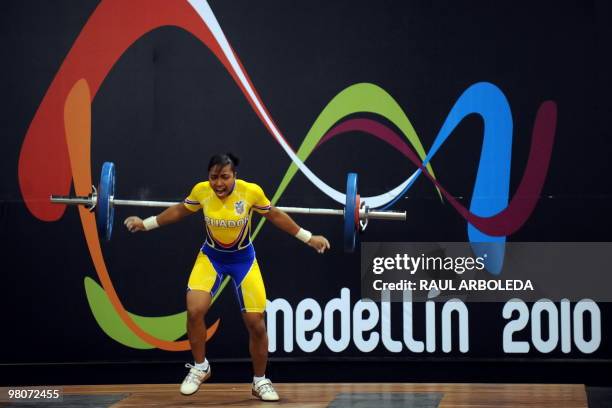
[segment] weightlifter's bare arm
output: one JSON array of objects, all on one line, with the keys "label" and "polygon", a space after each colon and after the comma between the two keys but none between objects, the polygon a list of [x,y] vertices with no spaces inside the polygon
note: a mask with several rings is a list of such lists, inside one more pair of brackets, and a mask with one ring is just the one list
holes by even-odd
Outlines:
[{"label": "weightlifter's bare arm", "polygon": [[131,216],[125,219],[124,224],[130,232],[146,231],[161,226],[177,222],[189,215],[199,212],[187,209],[183,203],[178,203],[164,210],[163,212],[156,216],[148,218],[144,220],[136,216]]}]

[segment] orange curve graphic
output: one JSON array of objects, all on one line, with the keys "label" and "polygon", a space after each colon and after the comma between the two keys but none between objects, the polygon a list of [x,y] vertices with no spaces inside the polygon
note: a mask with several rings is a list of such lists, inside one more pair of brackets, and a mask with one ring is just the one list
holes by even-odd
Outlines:
[{"label": "orange curve graphic", "polygon": [[[64,105],[64,122],[66,139],[70,164],[76,195],[87,196],[90,192],[92,183],[91,170],[91,95],[89,85],[85,79],[80,79],[74,85],[69,92]],[[160,349],[170,351],[184,351],[190,349],[189,340],[175,341],[167,341],[159,339],[142,330],[133,320],[123,306],[111,281],[103,256],[99,239],[95,217],[85,208],[79,205],[79,213],[90,254],[101,283],[113,306],[123,322],[142,340]],[[217,319],[207,330],[207,340],[215,334],[221,319]]]}]

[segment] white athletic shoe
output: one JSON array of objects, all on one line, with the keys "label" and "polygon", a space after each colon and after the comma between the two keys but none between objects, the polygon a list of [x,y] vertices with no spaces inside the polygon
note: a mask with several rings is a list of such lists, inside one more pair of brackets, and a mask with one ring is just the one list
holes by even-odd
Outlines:
[{"label": "white athletic shoe", "polygon": [[252,395],[257,397],[264,401],[279,401],[279,395],[275,390],[270,380],[265,378],[252,385]]},{"label": "white athletic shoe", "polygon": [[190,370],[182,383],[180,387],[180,392],[184,395],[191,395],[197,391],[201,383],[207,380],[211,375],[211,371],[210,364],[207,371],[199,370],[194,366],[190,364],[186,364],[185,367],[190,368]]}]

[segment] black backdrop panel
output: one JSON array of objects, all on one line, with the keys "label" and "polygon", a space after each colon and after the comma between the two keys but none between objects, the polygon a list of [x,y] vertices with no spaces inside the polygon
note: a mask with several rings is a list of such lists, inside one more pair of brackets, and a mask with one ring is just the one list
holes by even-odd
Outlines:
[{"label": "black backdrop panel", "polygon": [[[508,239],[512,241],[607,241],[612,224],[609,214],[611,196],[608,131],[610,79],[610,12],[605,2],[363,2],[210,2],[211,8],[264,103],[289,144],[297,149],[322,109],[343,89],[361,82],[375,83],[399,102],[427,152],[456,99],[472,84],[483,81],[495,84],[507,96],[514,122],[510,193],[515,192],[525,169],[536,111],[544,101],[553,100],[559,111],[552,160],[539,203],[525,225]],[[76,209],[70,207],[57,222],[40,222],[25,207],[18,182],[18,161],[24,136],[53,78],[97,3],[92,1],[2,2],[0,31],[5,57],[2,64],[2,145],[0,207],[0,234],[4,276],[2,304],[4,333],[0,361],[4,363],[164,360],[189,358],[187,352],[175,353],[156,349],[142,350],[122,345],[105,334],[92,315],[83,284],[85,277],[97,280]],[[292,161],[264,126],[230,75],[205,45],[179,27],[163,27],[143,35],[118,59],[92,102],[91,166],[95,181],[103,161],[116,162],[118,198],[182,200],[195,182],[206,179],[206,166],[210,153],[232,151],[243,159],[238,176],[259,183],[271,197]],[[130,235],[117,223],[112,241],[103,245],[104,257],[116,290],[127,311],[143,316],[163,316],[183,311],[186,280],[204,235],[199,214],[183,223],[147,234]],[[322,257],[268,224],[255,241],[270,300],[286,298],[294,314],[301,300],[313,297],[322,307],[348,287],[351,311],[359,296],[359,255],[342,253],[341,219],[295,216],[304,227],[328,236],[334,248]],[[392,353],[381,343],[370,353],[360,352],[352,341],[342,352],[331,351],[325,342],[312,353],[294,344],[291,353],[283,349],[282,325],[277,326],[274,357],[437,358],[497,359],[531,357],[536,358],[611,360],[609,304],[600,304],[602,341],[593,353],[553,351],[549,353],[507,354],[502,350],[503,304],[469,304],[469,352],[459,352],[457,331],[453,330],[453,351],[441,351],[439,316],[435,351]],[[359,188],[363,195],[380,195],[404,181],[415,167],[395,149],[362,131],[338,136],[315,150],[306,164],[330,186],[343,191],[347,171],[359,172]],[[422,177],[392,209],[408,211],[408,222],[371,222],[364,241],[467,241],[466,222],[451,206],[440,201],[432,184]],[[439,181],[465,205],[469,205],[482,144],[483,124],[476,116],[466,117],[432,162]],[[231,289],[225,290],[207,320],[222,322],[210,343],[210,353],[219,359],[248,358],[246,334]],[[338,206],[299,172],[280,199],[278,205],[323,207]],[[414,305],[414,337],[423,340],[426,315],[424,304]],[[392,306],[392,339],[402,339],[401,304]],[[117,220],[135,213],[146,217],[156,210],[117,208]],[[530,340],[529,326],[513,340]],[[340,314],[336,314],[334,336],[339,337]],[[385,118],[365,115],[393,127]],[[314,331],[323,333],[323,323]]]}]

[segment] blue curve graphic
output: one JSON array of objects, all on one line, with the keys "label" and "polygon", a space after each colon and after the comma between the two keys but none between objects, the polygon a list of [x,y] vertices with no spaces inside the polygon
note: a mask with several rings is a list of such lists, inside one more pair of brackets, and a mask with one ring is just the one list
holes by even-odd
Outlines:
[{"label": "blue curve graphic", "polygon": [[[512,138],[513,124],[511,112],[507,99],[499,88],[489,82],[479,82],[469,87],[458,99],[449,113],[423,163],[427,165],[450,135],[466,116],[477,113],[484,121],[484,133],[481,154],[469,210],[473,213],[485,217],[497,214],[508,206],[512,147]],[[494,275],[500,275],[504,260],[506,236],[495,237],[485,234],[468,222],[467,228],[468,237],[476,256],[484,257],[487,270]],[[383,208],[386,209],[393,205],[397,200],[405,194],[422,173],[419,168],[414,177],[401,194]]]}]

